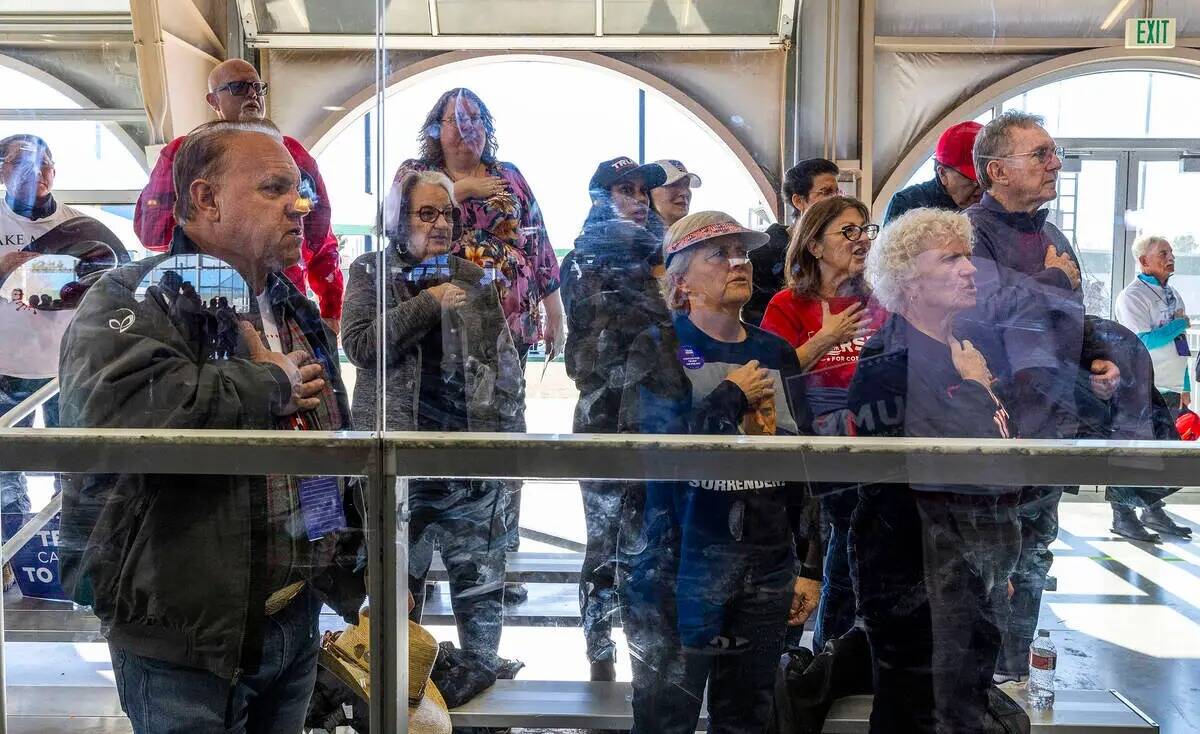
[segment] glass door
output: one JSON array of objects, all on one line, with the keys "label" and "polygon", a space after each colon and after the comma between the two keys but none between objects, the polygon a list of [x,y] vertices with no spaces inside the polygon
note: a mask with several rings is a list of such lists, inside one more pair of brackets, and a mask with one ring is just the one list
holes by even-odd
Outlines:
[{"label": "glass door", "polygon": [[[1127,238],[1130,244],[1138,237],[1151,234],[1166,237],[1172,244],[1176,260],[1176,270],[1171,282],[1183,298],[1190,315],[1200,314],[1200,219],[1195,211],[1200,198],[1200,173],[1181,173],[1180,160],[1182,151],[1151,151],[1131,154],[1129,173],[1130,202],[1126,212]],[[1128,247],[1126,251],[1128,280],[1137,272]]]},{"label": "glass door", "polygon": [[1122,217],[1127,190],[1128,153],[1123,152],[1068,148],[1059,180],[1058,197],[1049,207],[1051,221],[1057,225],[1071,242],[1080,258],[1087,312],[1106,317],[1110,316],[1115,295],[1114,282],[1122,283],[1124,262],[1121,253],[1126,248]]}]

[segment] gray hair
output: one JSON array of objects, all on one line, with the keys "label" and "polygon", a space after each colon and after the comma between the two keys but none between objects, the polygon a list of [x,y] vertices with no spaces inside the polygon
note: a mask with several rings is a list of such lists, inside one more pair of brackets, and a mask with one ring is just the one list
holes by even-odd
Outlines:
[{"label": "gray hair", "polygon": [[172,171],[174,189],[176,194],[173,213],[177,222],[189,222],[195,214],[195,207],[190,195],[190,185],[197,180],[212,180],[224,173],[226,162],[225,157],[231,135],[239,133],[254,133],[265,134],[282,144],[283,138],[279,130],[271,121],[265,119],[257,121],[233,121],[219,120],[202,124],[189,133],[175,155]]},{"label": "gray hair", "polygon": [[436,186],[445,190],[453,207],[458,205],[454,195],[454,184],[444,173],[434,170],[408,171],[394,181],[385,199],[384,210],[384,234],[389,242],[407,242],[408,222],[412,192],[418,184]]},{"label": "gray hair", "polygon": [[[681,315],[689,312],[687,297],[680,289],[683,279],[697,251],[696,246],[691,246],[670,256],[669,261],[666,266],[666,278],[663,284],[664,298],[673,315]],[[666,251],[669,246],[692,232],[713,224],[736,221],[728,214],[716,211],[701,211],[689,214],[679,220],[668,229],[663,242],[663,256],[666,261]]]},{"label": "gray hair", "polygon": [[954,241],[965,241],[969,249],[973,246],[973,229],[967,216],[959,212],[928,208],[918,208],[904,214],[886,225],[868,252],[865,267],[865,278],[871,284],[875,299],[890,312],[902,313],[905,302],[904,289],[916,279],[916,257],[929,249]]},{"label": "gray hair", "polygon": [[1139,259],[1155,244],[1160,243],[1169,246],[1171,245],[1170,241],[1165,237],[1158,235],[1147,235],[1138,238],[1133,242],[1131,248],[1132,254],[1135,260]]},{"label": "gray hair", "polygon": [[990,191],[994,183],[987,172],[987,165],[991,160],[995,160],[1010,154],[1012,150],[1010,130],[1015,128],[1028,129],[1034,127],[1044,127],[1045,119],[1041,116],[1014,109],[1002,113],[982,128],[975,141],[972,152],[973,160],[981,188],[985,191]]}]

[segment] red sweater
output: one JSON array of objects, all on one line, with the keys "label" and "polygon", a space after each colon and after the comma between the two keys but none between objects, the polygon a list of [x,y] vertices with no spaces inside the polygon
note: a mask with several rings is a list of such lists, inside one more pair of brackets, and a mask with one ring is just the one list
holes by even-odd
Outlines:
[{"label": "red sweater", "polygon": [[[761,328],[782,337],[794,348],[798,348],[812,338],[823,326],[822,299],[797,295],[791,288],[780,291],[772,298],[763,317]],[[819,358],[807,371],[809,387],[822,387],[848,389],[854,374],[861,351],[870,334],[839,345]],[[887,312],[873,300],[867,300],[866,309],[871,314],[871,334],[880,329],[887,318]],[[831,313],[838,314],[853,304],[863,302],[862,297],[835,297],[828,302]]]},{"label": "red sweater", "polygon": [[[296,139],[284,135],[283,142],[304,177],[311,179],[317,196],[316,206],[303,220],[304,239],[302,250],[302,262],[287,269],[285,273],[301,292],[306,292],[306,282],[318,298],[322,317],[336,319],[341,316],[344,287],[339,260],[338,243],[331,226],[331,210],[326,188],[315,160]],[[170,246],[176,222],[173,213],[175,198],[172,170],[175,155],[185,138],[180,136],[164,147],[145,187],[139,197],[134,213],[134,230],[144,246],[153,251],[166,251]]]}]

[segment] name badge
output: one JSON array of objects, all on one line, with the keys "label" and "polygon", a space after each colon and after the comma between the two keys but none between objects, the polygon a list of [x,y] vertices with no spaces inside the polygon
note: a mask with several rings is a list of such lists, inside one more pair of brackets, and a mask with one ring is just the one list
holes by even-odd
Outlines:
[{"label": "name badge", "polygon": [[1174,338],[1174,343],[1178,356],[1190,356],[1190,350],[1186,335],[1180,335]]},{"label": "name badge", "polygon": [[300,505],[309,541],[315,541],[345,528],[346,522],[338,477],[310,477],[301,480],[299,484]]}]

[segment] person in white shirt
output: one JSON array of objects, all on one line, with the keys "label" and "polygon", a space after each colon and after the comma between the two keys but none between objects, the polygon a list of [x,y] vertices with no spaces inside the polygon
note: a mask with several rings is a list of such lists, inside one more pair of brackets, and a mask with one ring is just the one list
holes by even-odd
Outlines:
[{"label": "person in white shirt", "polygon": [[[1175,260],[1171,244],[1165,237],[1150,235],[1137,239],[1132,246],[1132,253],[1139,266],[1139,274],[1117,297],[1114,316],[1119,323],[1134,332],[1147,348],[1153,364],[1154,386],[1163,397],[1174,419],[1190,403],[1191,380],[1186,332],[1190,324],[1185,304],[1179,292],[1168,284],[1175,270]],[[1118,535],[1145,542],[1162,542],[1159,533],[1189,538],[1192,529],[1176,524],[1165,511],[1163,500],[1172,490],[1161,488],[1110,487],[1106,496],[1113,508],[1114,518],[1112,531]],[[1140,520],[1134,510],[1139,507],[1143,509]]]},{"label": "person in white shirt", "polygon": [[[57,375],[59,341],[74,312],[33,309],[24,305],[25,292],[21,287],[22,266],[42,254],[71,255],[85,261],[93,257],[98,245],[106,245],[100,259],[113,264],[128,257],[116,236],[99,222],[66,205],[56,202],[52,192],[56,173],[55,161],[46,142],[36,135],[22,134],[0,139],[0,183],[6,188],[0,202],[0,288],[9,294],[8,302],[0,306],[0,416],[12,409]],[[30,507],[25,478],[22,473],[4,472],[0,474],[0,508],[5,513],[29,512]],[[44,424],[49,427],[58,425],[58,401],[55,397],[42,406]],[[24,428],[32,424],[32,415],[16,425]],[[42,296],[49,303],[60,296],[59,292]]]}]

